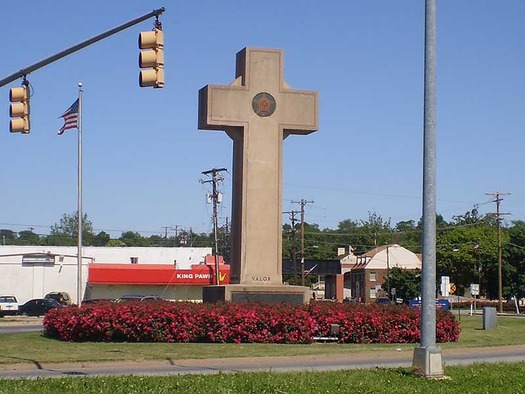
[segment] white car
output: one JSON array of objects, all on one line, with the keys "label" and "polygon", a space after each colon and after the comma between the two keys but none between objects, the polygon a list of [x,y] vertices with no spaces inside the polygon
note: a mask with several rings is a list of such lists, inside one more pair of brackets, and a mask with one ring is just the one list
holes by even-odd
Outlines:
[{"label": "white car", "polygon": [[9,295],[2,295],[4,296],[0,296],[0,318],[5,316],[8,315],[14,315],[18,314],[18,302],[15,296]]}]

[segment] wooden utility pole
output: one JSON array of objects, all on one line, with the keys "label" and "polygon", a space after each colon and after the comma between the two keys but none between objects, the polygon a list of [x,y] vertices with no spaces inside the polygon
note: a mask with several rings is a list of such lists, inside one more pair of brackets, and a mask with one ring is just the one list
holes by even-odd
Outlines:
[{"label": "wooden utility pole", "polygon": [[305,269],[304,254],[305,256],[304,249],[304,239],[305,241],[304,232],[304,225],[305,221],[304,220],[305,212],[304,208],[306,204],[310,203],[314,203],[314,201],[310,201],[302,199],[299,201],[292,201],[292,203],[296,203],[300,204],[301,208],[301,263],[301,285],[304,286],[305,284]]},{"label": "wooden utility pole", "polygon": [[389,253],[389,245],[386,245],[386,256],[387,274],[387,293],[390,300],[392,300],[391,294],[390,279],[390,272]]},{"label": "wooden utility pole", "polygon": [[504,213],[500,212],[500,203],[502,200],[499,196],[506,195],[510,195],[510,193],[494,192],[484,194],[490,195],[496,198],[492,201],[496,203],[497,228],[498,230],[498,288],[499,310],[500,314],[503,312],[502,291],[502,248],[501,225],[501,215],[508,215],[511,213]]},{"label": "wooden utility pole", "polygon": [[215,266],[215,275],[216,279],[215,283],[217,286],[220,285],[220,277],[218,255],[218,228],[217,209],[217,205],[219,201],[220,195],[217,189],[217,182],[224,180],[220,173],[228,170],[225,168],[214,168],[207,171],[202,172],[203,175],[211,175],[213,179],[206,181],[200,180],[201,183],[212,183],[212,189],[213,211],[213,216],[214,238],[214,253],[213,251]]},{"label": "wooden utility pole", "polygon": [[298,282],[297,273],[296,248],[295,244],[296,236],[296,231],[295,224],[296,220],[297,220],[295,216],[298,212],[299,211],[291,210],[293,211],[284,212],[282,213],[289,214],[290,216],[292,230],[291,231],[292,238],[291,251],[293,267],[293,273],[294,285],[297,285]]}]

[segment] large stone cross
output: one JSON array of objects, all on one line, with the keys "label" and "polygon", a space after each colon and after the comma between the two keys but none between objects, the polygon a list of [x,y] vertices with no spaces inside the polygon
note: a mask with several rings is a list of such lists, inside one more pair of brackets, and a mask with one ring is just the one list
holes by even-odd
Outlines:
[{"label": "large stone cross", "polygon": [[310,91],[292,90],[283,79],[283,50],[245,48],[236,55],[236,79],[228,86],[207,85],[199,91],[199,129],[214,130],[224,130],[233,141],[233,173],[232,230],[231,283],[254,285],[282,285],[282,140],[291,134],[305,135],[318,130],[318,93]]}]

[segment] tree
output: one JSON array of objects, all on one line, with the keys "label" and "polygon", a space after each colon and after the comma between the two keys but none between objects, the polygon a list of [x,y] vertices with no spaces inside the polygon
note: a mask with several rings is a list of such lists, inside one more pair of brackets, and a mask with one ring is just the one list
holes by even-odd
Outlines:
[{"label": "tree", "polygon": [[[72,246],[77,244],[78,232],[78,211],[71,214],[63,214],[63,215],[59,222],[51,226],[50,236],[48,236],[46,240],[48,245],[55,245]],[[88,218],[87,214],[84,213],[82,217],[82,245],[91,245],[94,237],[92,223]]]},{"label": "tree", "polygon": [[34,233],[34,232],[29,230],[25,230],[18,233],[18,239],[16,240],[16,244],[19,245],[41,245],[42,241],[39,235]]},{"label": "tree", "polygon": [[110,239],[105,246],[108,247],[123,247],[127,246],[122,240],[118,239]]},{"label": "tree", "polygon": [[451,282],[455,283],[457,294],[463,294],[465,288],[472,283],[478,283],[481,276],[480,290],[491,298],[497,298],[498,279],[497,268],[497,229],[483,220],[472,221],[473,215],[467,215],[468,221],[457,216],[456,223],[461,223],[438,232],[436,254],[438,276],[449,276]]},{"label": "tree", "polygon": [[4,245],[10,244],[14,244],[17,237],[16,233],[14,231],[6,229],[0,229],[0,242]]},{"label": "tree", "polygon": [[143,237],[140,233],[131,231],[127,231],[122,233],[121,237],[118,239],[120,240],[126,245],[124,246],[133,247],[144,247],[149,246],[149,242],[147,238]]},{"label": "tree", "polygon": [[356,254],[360,254],[381,245],[392,243],[393,237],[393,232],[390,223],[390,219],[384,220],[381,216],[374,212],[368,212],[368,220],[362,220],[358,222],[348,219],[341,221],[338,226],[337,232],[345,235],[340,239],[344,242],[339,242],[339,244],[350,245],[354,248]]},{"label": "tree", "polygon": [[369,216],[367,221],[361,220],[361,226],[364,234],[368,234],[369,238],[369,243],[374,247],[391,243],[392,239],[392,230],[390,220],[391,219],[385,220],[379,215],[375,212],[368,212],[368,216]]},{"label": "tree", "polygon": [[399,221],[394,227],[393,234],[393,241],[400,245],[415,253],[421,253],[422,230],[416,226],[414,220]]},{"label": "tree", "polygon": [[110,240],[110,235],[103,231],[100,231],[93,239],[93,246],[106,246]]},{"label": "tree", "polygon": [[383,284],[383,288],[388,289],[395,289],[395,297],[405,300],[410,300],[420,295],[421,289],[421,270],[412,270],[402,269],[398,267],[393,267],[389,272],[385,279],[385,283]]},{"label": "tree", "polygon": [[503,281],[503,291],[506,296],[513,295],[520,298],[525,296],[525,221],[513,221],[512,226],[505,230],[508,236],[508,242],[503,249],[504,270]]}]

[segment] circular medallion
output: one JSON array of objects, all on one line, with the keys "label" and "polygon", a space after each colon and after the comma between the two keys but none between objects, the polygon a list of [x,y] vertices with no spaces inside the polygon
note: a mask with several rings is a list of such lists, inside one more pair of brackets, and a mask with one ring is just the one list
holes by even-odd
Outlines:
[{"label": "circular medallion", "polygon": [[252,107],[254,111],[258,116],[262,117],[266,117],[271,116],[274,112],[276,108],[276,102],[273,96],[266,92],[261,92],[254,96],[252,100]]}]

